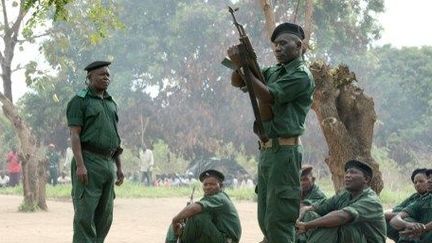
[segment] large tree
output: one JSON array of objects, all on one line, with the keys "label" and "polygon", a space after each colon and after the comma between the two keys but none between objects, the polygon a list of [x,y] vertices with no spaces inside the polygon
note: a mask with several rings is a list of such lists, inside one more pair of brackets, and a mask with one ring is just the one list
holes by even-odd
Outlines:
[{"label": "large tree", "polygon": [[[228,46],[236,43],[238,37],[226,7],[231,1],[217,1],[195,0],[182,1],[166,0],[159,1],[143,0],[117,1],[121,21],[126,25],[124,29],[106,34],[107,38],[99,43],[91,43],[80,33],[80,29],[66,23],[55,23],[53,28],[64,34],[55,35],[45,46],[45,53],[53,66],[60,65],[60,78],[57,83],[71,86],[66,90],[55,89],[60,100],[58,107],[64,108],[67,101],[74,91],[84,86],[85,77],[82,67],[91,60],[100,59],[112,60],[113,81],[110,88],[120,107],[120,125],[121,135],[126,146],[138,146],[141,142],[141,117],[149,122],[145,135],[146,142],[160,138],[168,143],[171,149],[190,158],[211,154],[222,145],[232,142],[238,147],[244,145],[248,153],[252,155],[256,152],[256,136],[251,132],[252,112],[246,96],[233,89],[229,84],[229,71],[220,65]],[[299,10],[295,13],[297,2],[283,2],[277,1],[278,5],[273,6],[275,18],[278,22],[290,19],[293,14],[302,25],[305,19],[311,19],[311,45],[313,49],[308,54],[309,59],[317,57],[323,58],[328,62],[337,63],[345,56],[361,56],[379,29],[372,14],[380,11],[381,1],[351,1],[333,0],[313,4],[314,8],[305,18],[303,1],[299,1]],[[264,66],[274,63],[273,54],[260,4],[257,0],[235,1],[240,8],[237,16],[239,21],[244,24],[259,58],[259,63]],[[315,163],[323,160],[327,150],[324,136],[318,132],[320,128],[312,113],[308,120],[308,130],[304,136],[306,161]],[[343,61],[352,67],[355,60],[347,58]],[[64,116],[57,124],[65,124]],[[57,108],[57,114],[61,114],[65,111]],[[80,11],[70,13],[79,16]],[[42,91],[33,94],[37,97]]]},{"label": "large tree", "polygon": [[[45,198],[45,187],[46,181],[45,177],[46,161],[43,155],[39,154],[41,144],[25,121],[13,102],[12,82],[24,82],[24,80],[14,80],[12,74],[16,71],[25,69],[27,78],[27,85],[37,85],[38,81],[45,80],[42,73],[38,70],[36,62],[30,59],[24,60],[28,63],[24,67],[21,63],[13,67],[17,46],[21,50],[25,50],[24,44],[34,44],[36,39],[43,36],[51,36],[54,32],[46,25],[51,19],[64,20],[68,18],[66,7],[72,0],[51,1],[33,0],[22,0],[18,1],[6,0],[1,0],[1,6],[2,12],[0,26],[1,37],[3,48],[0,52],[0,58],[1,74],[3,85],[3,92],[0,92],[0,101],[5,115],[12,125],[20,143],[20,158],[22,165],[24,201],[20,209],[27,210],[34,210],[38,208],[46,210],[47,206]],[[92,22],[98,23],[101,10],[108,8],[100,1],[94,1],[86,7],[90,7],[84,12],[82,16],[93,16]],[[40,107],[31,111],[29,115],[37,113]],[[101,31],[93,31],[97,34],[104,33]],[[38,29],[43,31],[43,33],[38,33]],[[99,26],[105,26],[103,23]]]}]

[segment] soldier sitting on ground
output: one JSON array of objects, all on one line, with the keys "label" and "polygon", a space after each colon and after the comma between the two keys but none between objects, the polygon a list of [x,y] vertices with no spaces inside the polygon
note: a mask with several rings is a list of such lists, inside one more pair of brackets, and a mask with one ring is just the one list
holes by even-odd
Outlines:
[{"label": "soldier sitting on ground", "polygon": [[204,197],[199,201],[191,203],[177,214],[173,219],[166,238],[166,243],[176,243],[178,238],[183,243],[230,243],[239,242],[241,234],[241,227],[239,217],[237,211],[228,195],[222,191],[223,186],[224,176],[221,172],[214,170],[207,170],[200,174],[199,178],[203,185]]},{"label": "soldier sitting on ground", "polygon": [[[400,231],[400,238],[398,243],[428,243],[432,242],[432,174],[432,170],[430,169],[425,172],[428,177],[428,193],[406,207],[394,217],[390,222],[391,226]],[[409,222],[406,218],[412,218],[414,222]]]},{"label": "soldier sitting on ground", "polygon": [[319,189],[318,185],[315,184],[315,177],[314,177],[312,172],[313,168],[312,166],[304,166],[301,171],[300,184],[301,182],[301,206],[309,206],[316,203],[319,203],[325,200],[326,198],[325,194]]},{"label": "soldier sitting on ground", "polygon": [[384,243],[386,240],[385,220],[382,206],[377,195],[369,186],[372,176],[372,169],[365,163],[355,160],[351,160],[346,163],[344,180],[345,186],[345,190],[330,198],[322,202],[318,205],[306,206],[300,210],[300,217],[296,224],[297,232],[299,235],[305,233],[308,243],[329,242],[349,242],[364,243],[368,242]]},{"label": "soldier sitting on ground", "polygon": [[[385,212],[385,216],[387,225],[387,237],[397,242],[399,241],[399,231],[393,228],[390,224],[391,219],[404,209],[404,208],[418,200],[427,193],[427,182],[428,182],[426,174],[427,168],[421,168],[423,169],[418,168],[413,171],[411,177],[411,181],[413,182],[416,192],[414,193],[402,202],[389,211]],[[413,219],[406,218],[405,221],[413,221]]]}]

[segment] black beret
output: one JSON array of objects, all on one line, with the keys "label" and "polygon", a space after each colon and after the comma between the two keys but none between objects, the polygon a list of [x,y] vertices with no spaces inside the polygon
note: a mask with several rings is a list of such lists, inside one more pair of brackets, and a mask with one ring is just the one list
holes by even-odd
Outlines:
[{"label": "black beret", "polygon": [[209,170],[204,171],[200,174],[199,179],[202,183],[204,179],[210,176],[212,176],[216,178],[222,182],[224,181],[225,177],[222,173],[218,171],[213,169],[209,169]]},{"label": "black beret", "polygon": [[105,61],[96,61],[94,62],[93,62],[88,65],[83,69],[88,72],[89,72],[93,70],[98,69],[98,68],[107,66],[111,64],[111,62]]},{"label": "black beret", "polygon": [[293,34],[297,36],[302,40],[305,38],[305,35],[303,30],[302,27],[296,24],[286,22],[279,25],[275,28],[271,36],[271,41],[274,42],[278,35],[279,35],[282,33],[289,33]]},{"label": "black beret", "polygon": [[414,182],[414,179],[417,174],[425,174],[427,177],[427,169],[425,168],[419,168],[415,169],[412,173],[411,177],[411,181]]},{"label": "black beret", "polygon": [[429,176],[432,174],[432,169],[427,169],[426,171],[426,175]]},{"label": "black beret", "polygon": [[301,176],[304,176],[309,174],[309,172],[310,174],[313,168],[312,166],[304,166],[303,168],[302,166],[301,172]]},{"label": "black beret", "polygon": [[350,168],[356,168],[362,171],[365,175],[371,177],[372,179],[373,174],[372,169],[369,165],[363,162],[356,160],[351,160],[347,162],[346,161],[345,168],[345,172]]}]

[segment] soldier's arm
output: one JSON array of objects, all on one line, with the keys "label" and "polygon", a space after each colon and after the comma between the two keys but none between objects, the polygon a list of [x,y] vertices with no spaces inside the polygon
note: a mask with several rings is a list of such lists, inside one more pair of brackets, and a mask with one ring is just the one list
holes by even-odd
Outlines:
[{"label": "soldier's arm", "polygon": [[116,173],[117,177],[117,179],[115,183],[118,187],[119,186],[123,183],[124,177],[123,171],[122,171],[120,155],[119,155],[114,158],[117,169]]},{"label": "soldier's arm", "polygon": [[196,203],[192,203],[186,207],[175,216],[172,221],[172,224],[175,225],[183,220],[191,217],[202,212],[203,210],[203,208],[201,204],[194,202]]},{"label": "soldier's arm", "polygon": [[83,159],[80,139],[81,127],[77,126],[72,126],[74,127],[70,127],[70,134],[72,149],[76,163],[77,168],[76,173],[77,176],[79,181],[84,184],[87,184],[88,182],[87,172]]},{"label": "soldier's arm", "polygon": [[403,211],[401,212],[400,212],[395,216],[391,219],[390,223],[395,229],[400,230],[404,229],[410,226],[412,223],[406,221],[403,219],[409,216],[407,212]]},{"label": "soldier's arm", "polygon": [[[327,214],[324,216],[308,222],[298,222],[296,227],[305,232],[311,229],[318,228],[328,228],[335,227],[349,223],[353,219],[352,215],[347,212],[343,210],[337,210]],[[302,233],[304,232],[299,232]]]}]

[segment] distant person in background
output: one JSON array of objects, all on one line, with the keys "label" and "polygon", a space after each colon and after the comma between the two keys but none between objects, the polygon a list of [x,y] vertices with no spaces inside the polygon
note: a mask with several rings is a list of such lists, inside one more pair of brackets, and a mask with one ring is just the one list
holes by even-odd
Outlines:
[{"label": "distant person in background", "polygon": [[[391,226],[389,222],[400,212],[406,207],[411,204],[420,199],[428,192],[428,179],[426,174],[427,168],[421,168],[423,169],[418,168],[412,172],[411,180],[414,185],[416,192],[411,195],[406,199],[402,202],[389,211],[385,212],[385,216],[387,224],[387,237],[397,242],[399,241],[399,233],[396,229]],[[405,221],[415,221],[411,218],[406,218]]]},{"label": "distant person in background", "polygon": [[64,161],[63,163],[63,167],[62,171],[69,171],[71,162],[73,158],[73,152],[70,143],[70,138],[68,138],[68,147],[66,148]]},{"label": "distant person in background", "polygon": [[144,143],[142,148],[139,152],[140,164],[141,178],[141,182],[146,185],[149,186],[153,185],[152,180],[152,173],[154,162],[153,152],[152,152],[151,148],[146,147]]},{"label": "distant person in background", "polygon": [[6,174],[4,171],[0,171],[0,187],[4,187],[8,186],[9,180],[9,176],[7,175]]},{"label": "distant person in background", "polygon": [[58,181],[58,177],[59,163],[60,158],[59,154],[55,151],[55,145],[51,143],[51,144],[48,145],[48,149],[46,153],[46,158],[48,162],[48,173],[49,171],[48,183],[54,186],[57,185]]},{"label": "distant person in background", "polygon": [[7,155],[7,168],[9,176],[9,186],[13,187],[19,184],[20,181],[21,167],[20,161],[15,147],[12,147],[12,149]]},{"label": "distant person in background", "polygon": [[313,175],[313,171],[312,173],[313,167],[311,166],[304,166],[301,171],[300,184],[301,182],[301,206],[310,205],[324,201],[326,198],[325,194],[323,193],[315,183],[315,178]]}]

